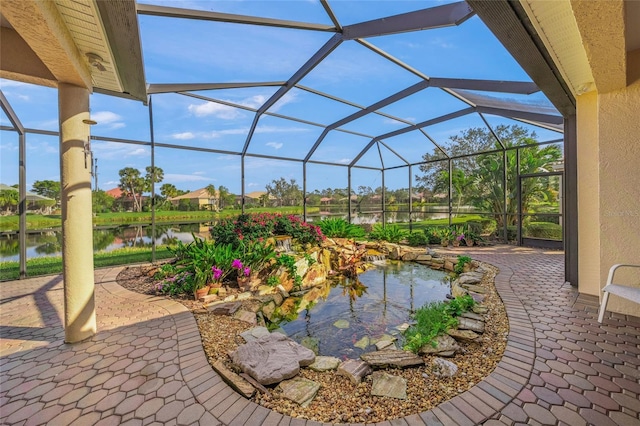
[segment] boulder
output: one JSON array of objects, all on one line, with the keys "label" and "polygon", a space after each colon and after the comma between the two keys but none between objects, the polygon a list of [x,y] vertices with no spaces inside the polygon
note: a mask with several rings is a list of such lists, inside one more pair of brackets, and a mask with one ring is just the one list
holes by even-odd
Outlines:
[{"label": "boulder", "polygon": [[360,356],[361,359],[366,362],[372,367],[376,369],[391,367],[409,367],[423,365],[425,360],[409,351],[397,350],[393,349],[391,350],[385,350],[367,353]]},{"label": "boulder", "polygon": [[389,397],[406,400],[407,398],[407,383],[405,379],[401,377],[395,376],[382,372],[375,372],[372,376],[372,389],[371,394],[375,396]]},{"label": "boulder", "polygon": [[262,285],[256,290],[258,291],[258,295],[261,296],[273,294],[277,292],[277,291],[276,287],[274,287],[266,285]]},{"label": "boulder", "polygon": [[262,385],[274,384],[293,377],[298,374],[300,366],[307,366],[315,362],[315,354],[310,350],[300,345],[289,338],[279,333],[272,333],[240,346],[230,354],[232,362],[252,377]]},{"label": "boulder", "polygon": [[417,254],[419,253],[412,252],[408,252],[403,255],[402,258],[403,261],[412,261],[416,260],[419,255]]},{"label": "boulder", "polygon": [[459,275],[458,280],[461,285],[466,284],[477,284],[481,282],[484,275],[484,274],[477,272],[466,272],[468,273],[463,273]]},{"label": "boulder", "polygon": [[469,292],[458,284],[458,281],[454,281],[451,285],[451,294],[454,298],[457,297],[463,296],[467,294]]},{"label": "boulder", "polygon": [[472,297],[475,302],[477,303],[481,303],[484,301],[485,297],[484,295],[471,292],[473,293],[469,293]]},{"label": "boulder", "polygon": [[327,275],[327,271],[324,265],[320,263],[315,263],[309,267],[306,273],[303,277],[302,282],[302,287],[304,288],[313,287],[322,284],[326,279]]},{"label": "boulder", "polygon": [[402,255],[402,253],[399,247],[397,246],[395,246],[390,249],[388,254],[387,257],[391,260],[396,260],[401,259]]},{"label": "boulder", "polygon": [[473,331],[477,333],[484,333],[485,329],[485,322],[465,317],[458,317],[458,330],[469,330]]},{"label": "boulder", "polygon": [[419,354],[423,355],[427,354],[431,355],[444,356],[452,356],[461,349],[456,341],[451,336],[447,335],[439,335],[434,339],[433,344],[427,344],[421,347],[419,351]]},{"label": "boulder", "polygon": [[419,254],[415,259],[416,261],[421,262],[428,262],[432,261],[432,255],[428,254]]},{"label": "boulder", "polygon": [[268,302],[270,303],[265,304],[262,308],[262,312],[264,316],[265,317],[270,320],[271,320],[276,308],[276,303],[273,301]]},{"label": "boulder", "polygon": [[284,397],[295,402],[303,407],[307,407],[315,397],[320,387],[320,384],[304,378],[298,377],[281,382],[278,386],[282,391]]},{"label": "boulder", "polygon": [[248,330],[239,334],[246,342],[249,342],[270,334],[269,330],[265,327],[255,327],[253,328]]},{"label": "boulder", "polygon": [[313,364],[309,365],[309,367],[311,370],[320,372],[333,370],[337,369],[340,364],[340,360],[338,358],[326,356],[317,356]]},{"label": "boulder", "polygon": [[359,384],[365,376],[371,374],[372,370],[370,366],[365,362],[360,360],[352,359],[348,359],[340,364],[337,371],[337,374],[346,377],[354,384]]},{"label": "boulder", "polygon": [[438,377],[443,378],[448,378],[452,377],[456,375],[458,371],[458,366],[454,363],[450,361],[440,358],[435,358],[432,365],[434,374]]},{"label": "boulder", "polygon": [[444,269],[448,271],[454,271],[454,264],[452,261],[448,260],[447,259],[444,263]]}]

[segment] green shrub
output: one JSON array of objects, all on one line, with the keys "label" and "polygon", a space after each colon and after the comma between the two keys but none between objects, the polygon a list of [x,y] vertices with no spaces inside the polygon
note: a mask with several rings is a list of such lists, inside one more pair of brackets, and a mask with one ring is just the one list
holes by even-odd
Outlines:
[{"label": "green shrub", "polygon": [[454,270],[455,273],[460,274],[463,272],[464,266],[468,263],[470,263],[472,259],[468,256],[466,256],[458,255],[457,260],[458,258],[458,263],[455,265]]},{"label": "green shrub", "polygon": [[447,303],[443,302],[434,302],[427,304],[415,311],[414,317],[416,324],[410,327],[405,333],[406,341],[404,349],[417,353],[423,345],[434,344],[434,340],[438,335],[445,334],[447,330],[458,325],[458,321],[456,317],[472,308],[475,303],[472,297],[467,295],[454,298]]},{"label": "green shrub", "polygon": [[424,233],[427,238],[429,244],[440,244],[443,234],[447,229],[446,227],[436,226],[429,226],[424,229]]},{"label": "green shrub", "polygon": [[416,231],[412,233],[407,237],[408,244],[411,246],[423,246],[429,243],[429,241],[425,233],[420,231]]},{"label": "green shrub", "polygon": [[513,241],[517,239],[517,226],[507,226],[507,240],[509,241]]},{"label": "green shrub", "polygon": [[396,224],[390,224],[385,227],[381,224],[377,224],[373,226],[373,229],[369,235],[370,239],[377,240],[387,241],[393,243],[397,243],[404,239],[408,236],[408,232],[402,229]]},{"label": "green shrub", "polygon": [[410,327],[405,334],[406,340],[405,349],[417,353],[423,345],[432,343],[437,336],[445,333],[450,328],[457,327],[458,321],[446,312],[446,305],[442,302],[433,302],[418,309],[415,313],[416,324]]},{"label": "green shrub", "polygon": [[328,218],[319,222],[318,225],[324,235],[331,238],[363,238],[365,235],[364,229],[356,225],[354,225],[341,218]]},{"label": "green shrub", "polygon": [[465,295],[457,297],[451,300],[445,307],[446,312],[453,317],[459,316],[463,313],[469,311],[475,304],[474,299],[470,295],[466,294]]},{"label": "green shrub", "polygon": [[211,228],[211,238],[221,244],[230,244],[235,247],[240,247],[245,241],[262,241],[276,235],[286,235],[290,236],[301,244],[320,244],[325,237],[319,227],[304,222],[296,215],[284,215],[277,213],[259,213],[257,214],[242,214],[234,218],[222,220]]},{"label": "green shrub", "polygon": [[532,222],[525,227],[525,234],[527,237],[538,238],[550,239],[555,240],[562,240],[562,227],[561,225],[548,222]]}]

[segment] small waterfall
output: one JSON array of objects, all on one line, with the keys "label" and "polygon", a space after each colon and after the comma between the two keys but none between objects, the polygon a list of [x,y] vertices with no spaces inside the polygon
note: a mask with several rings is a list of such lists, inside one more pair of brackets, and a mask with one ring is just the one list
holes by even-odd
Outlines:
[{"label": "small waterfall", "polygon": [[281,252],[283,252],[287,253],[292,251],[292,241],[291,237],[287,236],[278,236],[280,237],[276,237],[276,251]]},{"label": "small waterfall", "polygon": [[377,251],[378,250],[369,249],[365,255],[363,256],[365,261],[372,262],[372,263],[377,262],[384,262],[386,259],[386,255],[382,253]]}]

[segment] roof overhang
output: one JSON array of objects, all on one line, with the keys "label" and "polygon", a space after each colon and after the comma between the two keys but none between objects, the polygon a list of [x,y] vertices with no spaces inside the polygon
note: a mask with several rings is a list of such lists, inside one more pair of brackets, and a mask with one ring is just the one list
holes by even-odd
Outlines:
[{"label": "roof overhang", "polygon": [[3,0],[0,21],[0,35],[2,36],[0,70],[0,77],[29,83],[55,87],[60,83],[66,83],[105,93],[123,94],[145,102],[147,97],[135,0],[112,0],[108,1],[78,0],[71,2],[60,0],[51,1],[39,0]]}]

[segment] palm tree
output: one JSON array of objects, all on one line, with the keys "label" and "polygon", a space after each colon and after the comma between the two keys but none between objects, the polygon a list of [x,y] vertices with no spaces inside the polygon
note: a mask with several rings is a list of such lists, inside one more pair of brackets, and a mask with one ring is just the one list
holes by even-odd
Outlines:
[{"label": "palm tree", "polygon": [[205,189],[209,195],[209,202],[210,208],[213,212],[214,208],[214,205],[216,201],[216,197],[217,191],[215,185],[211,184],[210,184],[205,187]]}]

